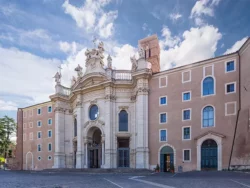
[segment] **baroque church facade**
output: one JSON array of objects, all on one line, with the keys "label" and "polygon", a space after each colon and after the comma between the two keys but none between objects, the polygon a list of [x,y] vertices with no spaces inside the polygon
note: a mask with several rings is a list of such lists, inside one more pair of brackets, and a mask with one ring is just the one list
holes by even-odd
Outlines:
[{"label": "baroque church facade", "polygon": [[[38,170],[52,168],[119,168],[154,169],[158,164],[162,172],[173,170],[180,172],[184,171],[208,169],[220,170],[235,168],[250,168],[250,77],[249,73],[250,69],[250,42],[249,38],[237,52],[186,65],[160,72],[160,47],[156,34],[139,40],[139,58],[131,57],[131,70],[119,70],[113,69],[111,56],[107,56],[107,66],[104,66],[104,45],[101,41],[97,48],[89,49],[85,52],[86,58],[85,64],[78,65],[75,69],[77,76],[72,78],[70,88],[64,87],[61,83],[61,73],[57,72],[55,76],[55,93],[50,96],[50,101],[23,108],[19,108],[17,114],[18,129],[17,134],[17,163],[18,169],[31,170]],[[86,66],[84,72],[82,66]]]}]

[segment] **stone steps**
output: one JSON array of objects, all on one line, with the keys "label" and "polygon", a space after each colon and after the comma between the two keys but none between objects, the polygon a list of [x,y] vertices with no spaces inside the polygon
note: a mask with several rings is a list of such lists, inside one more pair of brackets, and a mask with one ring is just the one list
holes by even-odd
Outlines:
[{"label": "stone steps", "polygon": [[152,171],[147,169],[140,169],[124,168],[107,169],[97,168],[91,168],[83,169],[67,168],[60,168],[58,169],[45,169],[41,171],[44,172],[75,172],[92,173],[147,173],[152,173]]}]

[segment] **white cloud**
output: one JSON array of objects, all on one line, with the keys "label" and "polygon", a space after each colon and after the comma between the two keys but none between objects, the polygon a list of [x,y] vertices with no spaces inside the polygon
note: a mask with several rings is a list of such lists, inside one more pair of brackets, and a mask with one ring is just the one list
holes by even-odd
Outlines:
[{"label": "white cloud", "polygon": [[245,42],[248,38],[249,37],[245,37],[240,40],[236,42],[235,43],[231,48],[227,49],[225,53],[223,54],[227,54],[235,52],[240,49],[240,48]]},{"label": "white cloud", "polygon": [[220,0],[197,0],[195,4],[191,11],[190,18],[193,19],[194,19],[196,25],[200,26],[204,24],[204,20],[203,18],[204,16],[208,16],[213,17],[214,15],[214,11],[215,7],[219,5]]},{"label": "white cloud", "polygon": [[8,29],[9,33],[3,33],[0,35],[0,39],[3,40],[22,46],[27,47],[34,49],[38,49],[41,50],[46,53],[52,54],[58,52],[59,49],[57,43],[53,38],[51,34],[46,30],[43,29],[27,30],[16,28],[10,25],[1,25],[1,27]]},{"label": "white cloud", "polygon": [[160,45],[162,48],[169,47],[173,47],[179,43],[180,39],[179,37],[175,36],[173,37],[170,30],[167,26],[164,25],[162,31],[161,30],[162,34],[162,38],[163,36],[164,38],[165,39],[160,41]]},{"label": "white cloud", "polygon": [[113,22],[114,22],[118,15],[118,11],[112,11],[106,12],[104,11],[104,7],[109,4],[112,0],[86,0],[82,7],[79,8],[70,4],[68,0],[67,0],[63,3],[62,7],[64,8],[66,14],[69,14],[76,22],[77,26],[86,30],[86,32],[91,32],[95,31],[100,37],[104,38],[108,38],[113,35],[114,30],[114,26]]},{"label": "white cloud", "polygon": [[59,45],[60,50],[64,52],[65,53],[71,54],[75,54],[82,45],[77,43],[74,41],[70,43],[69,42],[61,41],[60,40]]},{"label": "white cloud", "polygon": [[146,23],[143,23],[142,29],[145,31],[146,29],[147,31],[148,25]]},{"label": "white cloud", "polygon": [[5,101],[0,99],[0,111],[12,111],[17,110],[17,104],[11,101]]},{"label": "white cloud", "polygon": [[[171,33],[167,35],[167,30],[163,26],[162,35],[164,39],[160,41],[161,47],[161,69],[164,70],[171,68],[175,66],[179,66],[192,63],[198,61],[213,57],[216,50],[218,41],[220,40],[222,36],[218,29],[213,26],[207,26],[209,25],[198,28],[192,28],[189,30],[184,31],[183,36],[182,34],[183,39],[179,41],[176,45],[172,45],[176,42],[171,43],[171,39],[169,42],[169,37],[165,37],[170,35],[170,39],[176,37],[171,37]],[[163,44],[171,44],[171,45],[166,45],[172,48],[165,49]]]},{"label": "white cloud", "polygon": [[174,22],[181,18],[183,16],[181,14],[177,13],[173,13],[169,15],[170,19]]},{"label": "white cloud", "polygon": [[8,93],[9,96],[14,95],[20,95],[27,96],[33,98],[33,103],[37,103],[42,102],[49,100],[49,95],[53,93],[54,89],[53,78],[52,78],[57,70],[57,66],[62,62],[56,59],[47,59],[39,57],[27,52],[21,51],[15,48],[4,48],[0,47],[0,71],[1,69],[0,78],[1,82],[0,83],[1,92]]}]

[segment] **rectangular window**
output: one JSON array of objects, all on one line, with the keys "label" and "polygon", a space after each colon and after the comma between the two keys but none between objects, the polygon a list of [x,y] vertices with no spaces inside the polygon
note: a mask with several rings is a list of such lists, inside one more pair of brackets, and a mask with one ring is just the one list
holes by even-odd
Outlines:
[{"label": "rectangular window", "polygon": [[191,110],[189,109],[185,110],[183,110],[183,120],[190,120],[191,118]]},{"label": "rectangular window", "polygon": [[29,139],[32,140],[33,140],[33,132],[31,133],[29,133]]},{"label": "rectangular window", "polygon": [[226,93],[235,93],[235,83],[228,83],[230,84],[226,84]]},{"label": "rectangular window", "polygon": [[42,134],[40,130],[38,133],[37,131],[37,139],[40,139],[42,136]]},{"label": "rectangular window", "polygon": [[48,130],[48,136],[49,138],[52,137],[52,130]]},{"label": "rectangular window", "polygon": [[23,114],[23,118],[26,118],[26,111],[24,111]]},{"label": "rectangular window", "polygon": [[184,92],[183,95],[183,101],[190,101],[191,99],[191,93],[189,92]]},{"label": "rectangular window", "polygon": [[37,126],[40,127],[42,126],[42,122],[41,121],[37,121]]},{"label": "rectangular window", "polygon": [[50,142],[48,145],[48,151],[52,151],[52,144]]},{"label": "rectangular window", "polygon": [[33,122],[30,122],[29,125],[30,128],[33,128]]},{"label": "rectangular window", "polygon": [[235,69],[235,62],[233,61],[229,61],[231,62],[227,62],[226,65],[226,72],[233,72]]},{"label": "rectangular window", "polygon": [[167,121],[167,114],[165,113],[161,113],[160,116],[160,123],[166,123]]},{"label": "rectangular window", "polygon": [[164,97],[160,97],[160,105],[167,105],[167,97],[165,95]]},{"label": "rectangular window", "polygon": [[41,108],[37,109],[37,114],[40,115],[41,113],[41,109],[39,109]]},{"label": "rectangular window", "polygon": [[190,149],[186,149],[184,150],[183,151],[183,161],[192,161],[190,159],[191,157],[190,156],[191,150]]},{"label": "rectangular window", "polygon": [[167,141],[167,130],[160,130],[160,140],[161,142],[166,141]]},{"label": "rectangular window", "polygon": [[23,124],[23,125],[24,130],[25,129],[27,128],[26,123]]},{"label": "rectangular window", "polygon": [[23,137],[23,141],[26,141],[26,134],[24,132]]},{"label": "rectangular window", "polygon": [[48,113],[51,113],[52,111],[52,106],[49,106],[48,109]]},{"label": "rectangular window", "polygon": [[39,153],[42,149],[40,144],[38,144],[37,147],[37,151],[39,151]]},{"label": "rectangular window", "polygon": [[33,115],[33,110],[34,109],[30,110],[29,114],[31,118]]},{"label": "rectangular window", "polygon": [[190,140],[191,138],[191,136],[190,127],[183,127],[183,140]]},{"label": "rectangular window", "polygon": [[167,77],[160,77],[159,80],[159,88],[166,87],[167,87]]},{"label": "rectangular window", "polygon": [[50,119],[52,118],[48,119],[48,125],[51,125],[52,123],[52,119]]}]

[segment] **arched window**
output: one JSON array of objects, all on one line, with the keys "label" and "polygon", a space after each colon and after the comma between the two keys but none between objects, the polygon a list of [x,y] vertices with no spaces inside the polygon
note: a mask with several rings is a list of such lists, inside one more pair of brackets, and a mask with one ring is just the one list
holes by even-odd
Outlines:
[{"label": "arched window", "polygon": [[74,122],[74,137],[78,136],[77,135],[77,119],[75,117]]},{"label": "arched window", "polygon": [[214,94],[214,79],[212,77],[208,77],[204,79],[203,82],[203,96],[210,95]]},{"label": "arched window", "polygon": [[119,116],[119,131],[128,131],[128,114],[125,110],[121,110],[123,111],[120,111]]},{"label": "arched window", "polygon": [[204,108],[203,111],[203,127],[213,127],[214,125],[214,108],[212,106],[208,106]]},{"label": "arched window", "polygon": [[90,108],[89,112],[89,116],[90,120],[96,120],[99,114],[98,108],[97,105],[92,105]]}]

